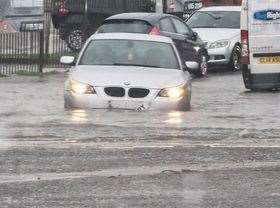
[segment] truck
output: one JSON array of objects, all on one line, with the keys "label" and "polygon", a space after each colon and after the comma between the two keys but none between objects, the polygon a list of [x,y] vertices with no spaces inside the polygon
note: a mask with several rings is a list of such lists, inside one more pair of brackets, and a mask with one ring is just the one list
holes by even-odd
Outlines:
[{"label": "truck", "polygon": [[243,79],[246,88],[251,90],[270,89],[280,89],[280,14],[280,0],[243,0],[242,4],[241,19],[241,36],[242,50],[241,59]]},{"label": "truck", "polygon": [[54,26],[59,32],[60,36],[66,43],[69,48],[73,51],[79,51],[87,38],[96,31],[103,21],[108,17],[115,14],[126,12],[155,12],[156,8],[156,0],[48,0],[45,6],[46,6],[45,11],[46,11],[51,13],[52,21]]}]

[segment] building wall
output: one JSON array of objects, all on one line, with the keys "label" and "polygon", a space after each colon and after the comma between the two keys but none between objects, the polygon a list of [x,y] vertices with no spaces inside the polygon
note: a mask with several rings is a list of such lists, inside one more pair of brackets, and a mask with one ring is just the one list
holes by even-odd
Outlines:
[{"label": "building wall", "polygon": [[38,7],[43,6],[43,0],[10,0],[11,2],[11,6],[14,7]]},{"label": "building wall", "polygon": [[[166,11],[169,12],[183,12],[184,10],[184,3],[190,1],[194,1],[192,0],[163,0],[163,3],[166,7]],[[219,5],[223,6],[228,5],[241,5],[241,1],[243,0],[202,0],[205,7],[206,6],[210,6]],[[201,0],[196,0],[199,1]]]},{"label": "building wall", "polygon": [[206,6],[221,5],[241,5],[241,1],[243,0],[204,0],[204,5]]}]

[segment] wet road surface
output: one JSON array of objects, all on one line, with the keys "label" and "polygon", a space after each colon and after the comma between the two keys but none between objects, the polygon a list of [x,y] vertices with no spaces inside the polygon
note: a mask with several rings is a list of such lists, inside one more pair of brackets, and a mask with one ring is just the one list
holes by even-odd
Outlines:
[{"label": "wet road surface", "polygon": [[115,207],[119,208],[134,207],[175,207],[210,208],[252,207],[257,208],[271,207],[280,208],[280,92],[251,92],[244,90],[240,73],[213,73],[206,79],[198,79],[193,82],[192,112],[146,112],[93,110],[63,110],[63,85],[66,75],[62,74],[40,77],[22,77],[16,76],[0,79],[0,207],[44,207],[48,208],[73,207]]}]

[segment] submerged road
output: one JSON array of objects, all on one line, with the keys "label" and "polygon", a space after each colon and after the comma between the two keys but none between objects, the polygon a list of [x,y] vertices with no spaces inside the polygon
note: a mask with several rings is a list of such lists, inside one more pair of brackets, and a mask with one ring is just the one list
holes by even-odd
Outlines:
[{"label": "submerged road", "polygon": [[234,207],[259,208],[280,208],[280,92],[251,92],[244,89],[240,73],[211,73],[207,79],[194,79],[192,108],[191,112],[148,112],[94,110],[63,110],[63,83],[66,78],[65,74],[37,77],[27,77],[15,76],[0,79],[0,208],[16,208],[34,207],[47,208],[76,208],[80,207],[115,208],[183,208],[230,208]]}]

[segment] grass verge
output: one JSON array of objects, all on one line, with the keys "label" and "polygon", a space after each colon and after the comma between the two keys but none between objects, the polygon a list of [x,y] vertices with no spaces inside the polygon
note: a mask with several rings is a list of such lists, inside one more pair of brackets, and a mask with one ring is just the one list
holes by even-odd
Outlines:
[{"label": "grass verge", "polygon": [[31,72],[23,70],[20,70],[16,72],[16,75],[25,76],[39,76],[43,74],[39,72]]},{"label": "grass verge", "polygon": [[51,62],[54,61],[59,61],[62,55],[63,56],[77,56],[77,53],[73,53],[70,52],[66,53],[61,53],[47,54],[43,54],[42,57],[40,57],[40,54],[4,54],[0,54],[0,59],[7,61],[7,60],[12,61],[19,61],[17,60],[26,61],[31,61],[29,62],[39,61],[40,59],[41,58],[43,59]]},{"label": "grass verge", "polygon": [[44,73],[38,72],[31,72],[24,70],[20,70],[16,72],[16,75],[23,76],[44,76],[56,74],[59,72],[53,71]]},{"label": "grass verge", "polygon": [[4,78],[8,76],[0,73],[0,78]]}]

